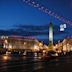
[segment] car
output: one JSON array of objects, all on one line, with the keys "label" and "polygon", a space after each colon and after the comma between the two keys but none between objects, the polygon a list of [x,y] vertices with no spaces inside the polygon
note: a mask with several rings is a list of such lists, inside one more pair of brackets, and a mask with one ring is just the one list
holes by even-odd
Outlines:
[{"label": "car", "polygon": [[46,55],[41,58],[44,60],[49,60],[54,59],[58,57],[58,53],[57,53],[53,51],[49,51]]}]

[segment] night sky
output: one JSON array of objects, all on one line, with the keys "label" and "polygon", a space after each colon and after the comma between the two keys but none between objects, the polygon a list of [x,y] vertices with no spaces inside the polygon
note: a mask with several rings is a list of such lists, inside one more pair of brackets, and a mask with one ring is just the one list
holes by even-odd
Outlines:
[{"label": "night sky", "polygon": [[[62,24],[64,23],[46,14],[31,6],[30,6],[22,1],[23,0],[0,0],[0,35],[18,35],[29,36],[33,36],[37,38],[37,39],[45,42],[46,44],[48,41],[48,33],[49,29],[48,31],[50,21],[52,21],[54,30],[54,41],[62,40],[67,36],[72,36],[72,31],[71,33],[72,28],[72,25],[67,24],[67,28],[64,30],[66,31],[60,32],[59,29],[60,24]],[[60,15],[69,20],[71,20],[72,18],[72,0],[33,0],[41,4],[52,11],[58,14],[59,15]]]}]

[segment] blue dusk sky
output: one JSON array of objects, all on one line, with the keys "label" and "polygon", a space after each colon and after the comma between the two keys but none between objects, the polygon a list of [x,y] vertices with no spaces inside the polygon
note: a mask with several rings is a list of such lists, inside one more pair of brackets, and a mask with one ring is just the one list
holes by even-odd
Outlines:
[{"label": "blue dusk sky", "polygon": [[[72,31],[72,25],[67,24],[67,29],[66,27],[65,31],[61,32],[59,30],[60,23],[61,24],[65,23],[58,20],[57,19],[50,16],[29,5],[23,2],[23,0],[0,0],[0,35],[18,35],[29,36],[33,36],[37,38],[37,39],[45,42],[46,44],[48,41],[48,32],[50,20],[51,20],[53,24],[54,36],[54,41],[62,40],[67,36],[72,36],[71,29]],[[58,14],[71,21],[72,19],[72,0],[33,0],[31,1],[35,1],[39,3],[45,7]]]}]

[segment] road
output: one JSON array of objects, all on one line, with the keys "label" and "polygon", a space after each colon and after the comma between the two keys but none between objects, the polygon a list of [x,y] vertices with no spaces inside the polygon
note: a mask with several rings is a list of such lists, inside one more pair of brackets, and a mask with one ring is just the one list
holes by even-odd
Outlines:
[{"label": "road", "polygon": [[21,56],[13,55],[15,56],[11,55],[8,56],[4,55],[0,55],[0,72],[72,72],[72,55],[69,55],[54,59],[49,61],[50,60],[44,61],[46,60],[41,60],[40,57],[31,57]]}]

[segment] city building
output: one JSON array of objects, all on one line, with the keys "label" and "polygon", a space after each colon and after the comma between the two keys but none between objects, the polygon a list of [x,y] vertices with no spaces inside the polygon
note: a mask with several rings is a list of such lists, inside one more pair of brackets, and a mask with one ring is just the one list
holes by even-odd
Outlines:
[{"label": "city building", "polygon": [[43,45],[43,43],[32,37],[26,36],[28,37],[24,36],[7,36],[9,37],[5,36],[1,36],[0,39],[0,41],[2,48],[7,49],[9,51],[13,50],[17,51],[21,50],[19,51],[23,50],[31,52],[29,51],[33,51],[32,52],[38,51],[42,50],[41,51],[45,48]]}]

